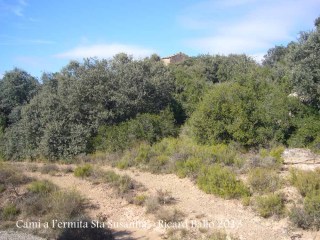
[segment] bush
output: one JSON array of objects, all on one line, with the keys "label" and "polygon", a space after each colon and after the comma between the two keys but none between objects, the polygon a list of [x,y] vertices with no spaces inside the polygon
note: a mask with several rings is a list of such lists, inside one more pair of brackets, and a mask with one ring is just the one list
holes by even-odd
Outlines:
[{"label": "bush", "polygon": [[145,202],[147,198],[147,196],[145,195],[138,195],[134,197],[133,203],[136,205],[143,205]]},{"label": "bush", "polygon": [[85,203],[84,199],[78,192],[74,191],[58,191],[51,193],[48,197],[47,202],[48,200],[48,208],[49,208],[48,212],[47,219],[51,221],[53,219],[59,219],[59,221],[63,221],[72,219],[81,215],[82,215],[84,209]]},{"label": "bush", "polygon": [[308,215],[304,209],[300,207],[293,207],[290,212],[289,214],[289,218],[290,220],[294,225],[303,229],[308,229],[312,226],[312,222],[313,220],[310,215]]},{"label": "bush", "polygon": [[122,159],[116,163],[116,167],[120,169],[128,169],[126,168],[130,167],[130,165],[128,161],[129,160],[123,159]]},{"label": "bush", "polygon": [[208,236],[207,240],[228,240],[226,239],[231,240],[238,240],[239,238],[232,236],[229,235],[222,231],[215,231],[214,233]]},{"label": "bush", "polygon": [[151,196],[153,197],[148,197],[146,200],[145,204],[146,208],[146,212],[149,213],[155,213],[160,207],[159,199],[156,197],[155,197]]},{"label": "bush", "polygon": [[211,144],[237,142],[243,146],[248,147],[263,145],[267,145],[272,141],[283,143],[285,141],[291,125],[291,121],[288,113],[292,105],[287,96],[279,87],[264,80],[257,79],[247,75],[246,81],[238,82],[229,82],[214,85],[212,89],[206,94],[196,110],[192,115],[190,119],[190,123],[192,134],[198,143]]},{"label": "bush", "polygon": [[160,189],[161,190],[157,190],[157,195],[158,201],[159,203],[164,205],[173,203],[174,201],[175,203],[175,198],[172,196],[171,192],[167,191],[168,190],[164,191]]},{"label": "bush", "polygon": [[57,190],[57,186],[50,182],[46,180],[42,181],[41,180],[37,181],[31,182],[27,188],[30,192],[40,194],[47,194],[49,193]]},{"label": "bush", "polygon": [[171,210],[172,209],[162,209],[157,212],[156,217],[161,221],[168,223],[181,222],[185,216],[185,214],[179,210],[175,209]]},{"label": "bush", "polygon": [[20,212],[19,208],[18,210],[16,206],[17,205],[12,204],[8,204],[4,206],[1,212],[1,216],[0,214],[2,220],[8,220],[10,221],[15,219],[16,217]]},{"label": "bush", "polygon": [[248,188],[239,180],[237,180],[236,175],[226,168],[222,167],[218,165],[216,165],[209,167],[203,167],[200,172],[197,182],[200,189],[201,189],[207,193],[215,194],[224,198],[237,198],[250,195]]},{"label": "bush", "polygon": [[282,164],[284,160],[282,157],[282,155],[285,149],[283,146],[279,146],[275,147],[271,149],[269,154],[271,158],[272,157],[275,158],[277,163]]},{"label": "bush", "polygon": [[294,170],[293,169],[290,171],[291,175],[291,183],[298,189],[302,196],[306,196],[309,194],[320,191],[320,174],[316,172],[312,171]]},{"label": "bush", "polygon": [[259,168],[255,168],[257,169],[253,169],[249,172],[248,183],[254,192],[265,193],[270,192],[274,192],[278,189],[280,188],[281,182],[280,178],[276,172],[269,169]]},{"label": "bush", "polygon": [[309,215],[312,220],[312,224],[318,231],[320,228],[320,192],[315,193],[311,194],[310,194],[305,198],[304,203],[304,208],[305,212]]},{"label": "bush", "polygon": [[288,141],[290,147],[308,147],[313,145],[314,144],[319,143],[320,133],[320,119],[319,115],[315,114],[316,115],[307,116],[297,119],[296,124],[296,130],[292,135]]},{"label": "bush", "polygon": [[92,166],[89,164],[87,164],[83,166],[78,166],[74,171],[74,176],[79,177],[83,177],[81,178],[88,177],[92,174],[93,170]]},{"label": "bush", "polygon": [[193,158],[189,158],[185,161],[177,161],[176,164],[176,169],[177,175],[182,178],[183,178],[187,176],[193,178],[191,179],[196,179],[201,168],[202,164],[201,160],[199,158],[191,157]]},{"label": "bush", "polygon": [[4,184],[0,184],[0,193],[4,192],[6,189],[5,185]]},{"label": "bush", "polygon": [[59,170],[58,166],[57,166],[53,164],[46,164],[42,166],[40,170],[41,173],[44,174],[53,174],[57,172],[59,172]]},{"label": "bush", "polygon": [[289,217],[292,222],[298,227],[305,229],[308,229],[313,228],[319,231],[320,227],[320,193],[318,192],[313,192],[315,193],[308,194],[308,196],[304,199],[303,208],[299,207],[293,207],[290,212]]},{"label": "bush", "polygon": [[160,140],[165,137],[172,136],[176,136],[177,130],[175,126],[175,121],[173,115],[171,111],[167,109],[168,110],[162,111],[158,114],[151,114],[147,113],[143,114],[139,114],[133,119],[121,123],[117,125],[111,126],[104,126],[99,128],[98,136],[95,138],[96,150],[121,151],[129,148],[134,146],[137,142],[141,142],[143,141],[151,144],[156,142]]},{"label": "bush", "polygon": [[281,216],[285,213],[285,209],[284,198],[278,194],[268,194],[270,195],[260,196],[256,197],[256,204],[257,210],[262,217],[266,218],[272,216],[272,215]]},{"label": "bush", "polygon": [[27,177],[23,174],[21,174],[21,171],[14,166],[11,165],[6,163],[1,163],[0,161],[0,184],[16,186],[30,182],[30,178]]}]

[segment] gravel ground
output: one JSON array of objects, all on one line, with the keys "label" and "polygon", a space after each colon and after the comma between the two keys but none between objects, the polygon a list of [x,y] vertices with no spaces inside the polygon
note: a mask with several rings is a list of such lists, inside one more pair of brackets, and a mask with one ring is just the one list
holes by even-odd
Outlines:
[{"label": "gravel ground", "polygon": [[43,240],[45,239],[33,235],[20,232],[8,231],[0,231],[0,240]]}]

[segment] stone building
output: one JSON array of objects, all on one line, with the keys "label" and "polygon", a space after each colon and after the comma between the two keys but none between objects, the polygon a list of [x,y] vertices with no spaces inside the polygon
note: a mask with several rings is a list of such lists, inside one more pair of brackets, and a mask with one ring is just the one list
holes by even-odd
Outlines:
[{"label": "stone building", "polygon": [[166,65],[174,63],[179,63],[187,59],[188,57],[189,56],[181,52],[178,53],[167,57],[162,58],[161,61],[163,61],[165,64]]}]

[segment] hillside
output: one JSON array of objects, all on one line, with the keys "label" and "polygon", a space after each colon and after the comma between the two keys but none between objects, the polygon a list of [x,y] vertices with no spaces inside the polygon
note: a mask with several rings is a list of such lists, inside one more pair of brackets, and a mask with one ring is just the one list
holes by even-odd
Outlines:
[{"label": "hillside", "polygon": [[[203,55],[185,58],[179,62],[165,65],[157,54],[138,60],[124,53],[119,53],[111,59],[88,58],[81,61],[70,61],[60,72],[44,73],[40,80],[21,69],[15,68],[6,72],[0,81],[0,228],[5,237],[15,231],[38,236],[50,239],[267,239],[317,239],[320,226],[320,49],[320,26],[318,17],[313,30],[302,32],[297,40],[285,46],[276,46],[268,51],[261,64],[244,54],[216,55]],[[106,224],[109,220],[115,223],[122,223],[120,227]],[[131,228],[130,224],[138,223],[144,225]]]}]

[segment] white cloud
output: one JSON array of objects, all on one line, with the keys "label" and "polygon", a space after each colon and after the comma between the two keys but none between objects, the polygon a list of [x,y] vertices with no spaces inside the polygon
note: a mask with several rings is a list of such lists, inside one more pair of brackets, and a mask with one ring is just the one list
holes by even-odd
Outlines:
[{"label": "white cloud", "polygon": [[319,0],[268,0],[264,1],[250,0],[223,0],[214,1],[203,1],[186,9],[178,19],[181,25],[196,32],[197,37],[184,40],[186,44],[194,49],[215,54],[243,53],[252,54],[259,52],[260,53],[280,42],[287,42],[291,40],[295,40],[296,35],[300,29],[296,30],[297,26],[299,26],[303,23],[313,23],[313,21],[318,15],[317,10],[320,6]]},{"label": "white cloud", "polygon": [[26,0],[18,0],[10,1],[0,0],[0,10],[4,12],[7,12],[12,13],[17,16],[20,17],[24,17],[24,10],[25,8],[28,4]]},{"label": "white cloud", "polygon": [[139,46],[119,44],[115,43],[116,44],[100,44],[85,46],[80,46],[65,52],[61,53],[55,55],[55,57],[61,58],[74,59],[79,59],[91,57],[106,58],[110,58],[119,53],[126,53],[133,56],[138,58],[143,57],[149,56],[153,53],[156,52],[152,49],[144,48]]}]

